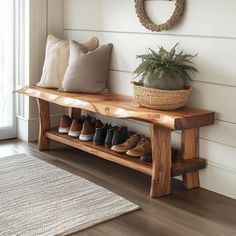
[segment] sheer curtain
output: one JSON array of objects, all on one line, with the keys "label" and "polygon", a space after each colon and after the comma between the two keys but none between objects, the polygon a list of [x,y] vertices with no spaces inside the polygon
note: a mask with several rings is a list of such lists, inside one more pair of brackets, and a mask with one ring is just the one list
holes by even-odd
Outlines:
[{"label": "sheer curtain", "polygon": [[15,124],[14,99],[14,92],[13,94],[14,86],[14,10],[15,12],[14,4],[14,0],[0,0],[0,27],[1,31],[0,36],[0,140],[14,137],[16,132]]}]

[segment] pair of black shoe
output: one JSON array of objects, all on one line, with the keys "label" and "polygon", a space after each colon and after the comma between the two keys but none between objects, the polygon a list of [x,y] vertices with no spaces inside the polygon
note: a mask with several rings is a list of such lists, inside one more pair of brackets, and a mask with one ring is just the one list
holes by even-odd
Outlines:
[{"label": "pair of black shoe", "polygon": [[105,147],[110,148],[111,148],[111,146],[119,144],[125,142],[129,136],[128,128],[126,127],[119,127],[117,126],[113,127],[110,125],[107,124],[102,127],[98,128],[96,128],[95,134],[93,139],[93,143],[96,145],[105,145]]}]

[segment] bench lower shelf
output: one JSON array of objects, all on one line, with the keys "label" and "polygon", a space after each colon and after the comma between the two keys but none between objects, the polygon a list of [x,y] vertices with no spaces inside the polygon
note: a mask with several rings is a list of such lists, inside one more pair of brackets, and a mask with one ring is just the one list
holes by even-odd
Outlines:
[{"label": "bench lower shelf", "polygon": [[[128,156],[124,154],[120,154],[115,152],[110,149],[103,146],[97,146],[90,142],[85,142],[81,141],[77,138],[73,138],[65,134],[61,134],[57,132],[58,128],[54,128],[46,131],[45,136],[50,139],[71,146],[99,157],[119,164],[130,168],[146,174],[152,176],[152,164],[143,162],[138,159]],[[206,167],[206,161],[201,158],[193,158],[186,160],[177,160],[172,163],[171,173],[172,177],[182,175],[190,172],[197,171]]]}]

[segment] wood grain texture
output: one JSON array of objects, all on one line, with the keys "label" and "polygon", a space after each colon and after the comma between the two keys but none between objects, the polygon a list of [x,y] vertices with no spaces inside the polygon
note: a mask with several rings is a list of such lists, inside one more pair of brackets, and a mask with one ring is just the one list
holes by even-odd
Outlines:
[{"label": "wood grain texture", "polygon": [[69,108],[69,114],[71,118],[79,118],[81,116],[82,110],[78,108]]},{"label": "wood grain texture", "polygon": [[188,173],[197,171],[206,167],[206,160],[202,158],[197,157],[193,157],[195,158],[184,160],[179,160],[172,163],[171,174],[173,176],[179,176]]},{"label": "wood grain texture", "polygon": [[[182,133],[181,142],[182,146],[183,160],[187,160],[199,156],[199,129],[195,129],[197,128],[193,129],[183,130]],[[185,174],[183,176],[184,185],[186,189],[190,189],[195,188],[200,186],[199,173],[198,171],[193,171],[193,172]]]},{"label": "wood grain texture", "polygon": [[37,99],[38,106],[40,119],[39,120],[39,124],[40,126],[39,131],[38,146],[38,150],[42,151],[45,150],[49,149],[49,139],[45,136],[45,132],[49,130],[50,128],[50,115],[49,102],[46,101],[41,99]]},{"label": "wood grain texture", "polygon": [[[214,122],[214,113],[209,111],[196,109],[185,107],[181,109],[173,111],[161,111],[144,108],[138,106],[133,98],[116,94],[96,94],[74,93],[66,93],[60,92],[54,89],[48,89],[31,86],[20,89],[16,92],[33,97],[37,97],[40,116],[39,144],[38,146],[39,150],[47,150],[49,147],[49,138],[57,141],[82,150],[119,164],[123,165],[149,175],[152,177],[150,197],[160,197],[170,194],[172,170],[171,147],[171,130],[192,128],[182,132],[182,139],[183,159],[187,160],[191,159],[192,161],[179,163],[177,165],[177,174],[183,174],[185,187],[189,189],[199,186],[199,181],[198,170],[204,168],[203,162],[196,163],[192,159],[198,157],[198,129],[194,128],[204,125],[211,124]],[[152,166],[135,159],[123,155],[119,155],[104,147],[94,146],[91,142],[86,143],[82,142],[77,139],[72,139],[65,135],[59,135],[57,130],[50,130],[50,119],[49,102],[70,108],[71,117],[74,118],[81,115],[81,109],[96,112],[103,115],[124,118],[131,118],[145,121],[151,124],[152,151],[153,161]]]},{"label": "wood grain texture", "polygon": [[150,195],[152,197],[159,197],[167,195],[170,193],[171,183],[171,130],[167,128],[159,127],[155,125],[151,125],[151,129],[152,151],[153,164],[152,175],[152,179]]},{"label": "wood grain texture", "polygon": [[154,124],[160,125],[174,130],[205,126],[210,125],[214,123],[214,113],[207,110],[197,109],[186,107],[177,110],[171,111],[162,111],[139,107],[133,97],[115,94],[97,94],[75,93],[67,93],[59,92],[54,89],[49,89],[41,88],[34,86],[27,86],[17,90],[18,93],[42,99],[46,101],[54,103],[63,106],[83,109],[101,114],[107,116],[111,116],[119,118],[130,118],[145,121]]},{"label": "wood grain texture", "polygon": [[91,142],[85,142],[81,141],[77,138],[73,138],[65,134],[60,134],[57,132],[58,128],[55,128],[45,133],[46,137],[53,140],[57,141],[76,148],[89,153],[95,155],[99,157],[116,163],[130,168],[141,172],[151,176],[152,174],[152,167],[150,164],[143,162],[136,158],[130,157],[126,155],[117,153],[108,148],[107,148],[103,146],[94,145],[91,140]]},{"label": "wood grain texture", "polygon": [[[136,158],[131,157],[124,154],[120,154],[115,152],[110,149],[106,148],[103,146],[97,146],[90,142],[83,142],[76,138],[71,137],[65,134],[61,134],[57,132],[58,128],[57,127],[47,131],[45,134],[46,137],[55,141],[63,143],[67,145],[84,151],[104,159],[130,168],[141,172],[150,176],[152,176],[153,171],[152,170],[152,164],[143,162]],[[201,158],[193,158],[186,160],[179,159],[175,161],[172,165],[171,172],[172,177],[181,175],[190,172],[206,168],[206,161]]]}]

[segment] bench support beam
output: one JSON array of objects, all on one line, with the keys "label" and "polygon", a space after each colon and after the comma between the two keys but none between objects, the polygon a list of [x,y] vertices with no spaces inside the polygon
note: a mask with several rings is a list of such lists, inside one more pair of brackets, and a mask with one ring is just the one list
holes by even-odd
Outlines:
[{"label": "bench support beam", "polygon": [[152,150],[153,166],[152,175],[152,179],[150,195],[152,197],[159,197],[167,195],[170,193],[171,185],[171,163],[172,165],[171,158],[171,129],[158,126],[154,125],[151,125],[151,130]]},{"label": "bench support beam", "polygon": [[[195,129],[187,129],[182,131],[182,138],[181,142],[182,146],[183,159],[186,160],[194,158],[199,157],[199,129],[197,128],[193,128]],[[200,186],[199,175],[199,171],[195,171],[183,175],[183,179],[185,188],[188,189],[192,189]]]},{"label": "bench support beam", "polygon": [[39,131],[38,146],[38,150],[41,151],[48,150],[49,148],[49,139],[45,136],[45,132],[49,130],[50,128],[50,115],[49,102],[46,101],[41,99],[37,99],[38,106],[40,119],[39,122]]},{"label": "bench support beam", "polygon": [[78,108],[69,108],[69,114],[71,118],[77,118],[81,117],[82,109]]}]

